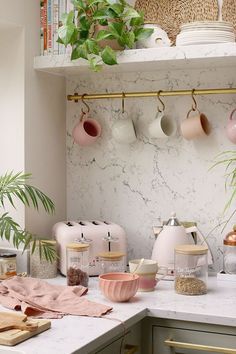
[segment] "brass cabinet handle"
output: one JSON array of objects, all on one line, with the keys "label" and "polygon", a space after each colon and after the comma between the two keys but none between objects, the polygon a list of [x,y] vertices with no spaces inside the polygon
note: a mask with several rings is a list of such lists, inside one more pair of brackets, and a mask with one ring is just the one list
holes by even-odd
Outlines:
[{"label": "brass cabinet handle", "polygon": [[124,350],[125,348],[125,354],[134,354],[138,351],[139,347],[135,345],[132,345],[126,344]]},{"label": "brass cabinet handle", "polygon": [[189,349],[201,351],[215,352],[219,353],[230,354],[236,354],[236,349],[227,348],[212,346],[197,344],[196,344],[181,342],[174,341],[170,339],[168,339],[164,341],[165,345],[170,346],[168,347],[173,347],[185,349]]}]

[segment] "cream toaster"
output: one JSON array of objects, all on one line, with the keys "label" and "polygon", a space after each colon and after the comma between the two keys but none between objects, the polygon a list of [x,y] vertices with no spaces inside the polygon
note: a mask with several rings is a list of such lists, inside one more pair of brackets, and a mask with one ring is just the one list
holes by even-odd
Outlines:
[{"label": "cream toaster", "polygon": [[[123,228],[115,223],[103,221],[86,221],[64,221],[56,223],[53,227],[52,234],[53,238],[57,241],[59,258],[58,267],[60,271],[63,275],[66,275],[66,245],[73,242],[89,243],[89,275],[94,276],[99,275],[100,271],[99,259],[98,254],[104,252],[110,252],[118,251],[127,254],[127,241],[125,232]],[[127,260],[125,256],[124,263],[124,272],[126,269]]]}]

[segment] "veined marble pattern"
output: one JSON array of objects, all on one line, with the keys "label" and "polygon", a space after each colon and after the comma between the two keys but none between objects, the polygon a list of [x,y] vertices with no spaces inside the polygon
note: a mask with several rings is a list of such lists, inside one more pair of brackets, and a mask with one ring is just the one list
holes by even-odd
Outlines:
[{"label": "veined marble pattern", "polygon": [[[178,129],[175,136],[165,140],[149,139],[147,126],[155,117],[158,102],[155,98],[129,99],[125,100],[125,109],[129,117],[133,119],[137,134],[137,141],[130,145],[121,145],[112,138],[111,129],[114,122],[121,117],[121,100],[105,100],[89,101],[91,116],[99,121],[103,127],[102,136],[93,146],[83,147],[73,144],[71,134],[73,127],[79,119],[81,103],[68,102],[67,107],[67,213],[68,219],[94,219],[111,220],[123,226],[127,233],[129,258],[150,257],[154,241],[152,226],[158,223],[158,217],[166,221],[172,211],[176,211],[179,220],[196,221],[200,229],[207,238],[214,256],[214,270],[222,269],[222,241],[225,234],[232,226],[233,219],[222,233],[218,225],[230,215],[230,210],[223,216],[224,206],[229,196],[224,190],[224,167],[218,167],[210,171],[209,170],[217,153],[236,148],[225,136],[224,129],[230,113],[235,106],[235,96],[228,94],[196,97],[199,109],[207,115],[212,127],[212,131],[209,137],[193,142],[186,141],[180,136],[179,124],[185,117],[192,104],[191,97],[169,97],[163,99],[166,106],[166,114],[176,121]],[[236,87],[236,74],[233,68],[218,69],[186,70],[114,74],[103,73],[86,75],[72,78],[67,81],[67,94],[76,92],[83,93],[162,90],[201,88]]]}]

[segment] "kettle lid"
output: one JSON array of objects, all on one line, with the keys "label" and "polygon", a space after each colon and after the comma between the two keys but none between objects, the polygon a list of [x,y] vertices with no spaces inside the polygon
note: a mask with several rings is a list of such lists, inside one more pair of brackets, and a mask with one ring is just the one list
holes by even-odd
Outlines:
[{"label": "kettle lid", "polygon": [[171,216],[170,218],[165,225],[172,226],[179,226],[181,225],[177,218],[176,219],[176,214],[177,213],[173,212],[172,211]]}]

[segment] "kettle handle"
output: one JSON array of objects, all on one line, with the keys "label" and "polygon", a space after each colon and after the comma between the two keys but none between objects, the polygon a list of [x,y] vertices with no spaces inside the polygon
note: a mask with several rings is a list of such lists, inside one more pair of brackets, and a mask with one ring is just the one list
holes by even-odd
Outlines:
[{"label": "kettle handle", "polygon": [[187,233],[191,233],[193,232],[197,233],[197,236],[200,242],[198,243],[205,246],[208,248],[208,265],[210,265],[214,263],[212,252],[210,248],[206,239],[200,231],[196,226],[192,226],[185,229]]}]

